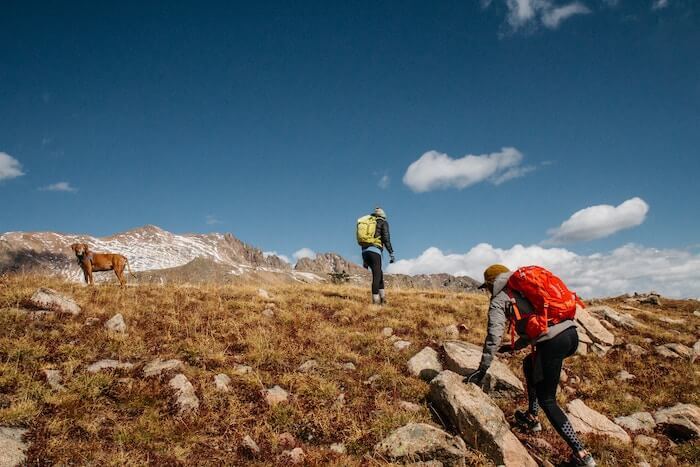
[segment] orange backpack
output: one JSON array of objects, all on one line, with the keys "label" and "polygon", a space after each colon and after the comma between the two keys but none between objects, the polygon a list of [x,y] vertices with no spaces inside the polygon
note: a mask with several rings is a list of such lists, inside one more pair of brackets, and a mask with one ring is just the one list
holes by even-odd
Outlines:
[{"label": "orange backpack", "polygon": [[[529,339],[533,341],[548,331],[548,327],[566,320],[574,319],[577,305],[584,307],[580,299],[566,287],[563,281],[546,269],[538,266],[528,266],[517,269],[507,281],[506,290],[511,299],[514,315],[511,319],[511,334],[516,321],[525,320],[525,332]],[[523,316],[518,307],[511,291],[516,291],[529,301],[533,308],[533,312]]]}]

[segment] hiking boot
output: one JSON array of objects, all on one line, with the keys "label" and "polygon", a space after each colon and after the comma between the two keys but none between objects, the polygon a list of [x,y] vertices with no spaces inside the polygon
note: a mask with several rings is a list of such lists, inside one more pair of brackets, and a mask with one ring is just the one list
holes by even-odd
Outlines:
[{"label": "hiking boot", "polygon": [[542,427],[540,423],[537,418],[528,412],[516,410],[514,416],[517,425],[523,430],[528,432],[535,433],[542,431]]},{"label": "hiking boot", "polygon": [[385,305],[386,303],[386,296],[385,289],[380,289],[379,292],[380,301],[382,305]]},{"label": "hiking boot", "polygon": [[381,305],[381,299],[379,294],[373,294],[372,297],[372,303],[376,305]]},{"label": "hiking boot", "polygon": [[592,467],[596,467],[597,465],[594,459],[590,453],[587,453],[584,457],[580,457],[575,454],[572,460],[571,465],[578,466]]}]

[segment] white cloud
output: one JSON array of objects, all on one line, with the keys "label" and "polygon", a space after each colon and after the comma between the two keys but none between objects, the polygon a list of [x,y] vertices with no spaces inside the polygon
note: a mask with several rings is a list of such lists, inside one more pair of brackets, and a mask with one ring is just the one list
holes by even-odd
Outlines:
[{"label": "white cloud", "polygon": [[676,249],[655,249],[632,244],[625,245],[610,252],[580,255],[566,249],[516,245],[508,249],[501,249],[482,242],[464,254],[446,254],[434,247],[429,248],[416,258],[398,261],[388,267],[388,273],[423,274],[443,272],[458,275],[466,275],[481,281],[483,277],[483,270],[491,264],[502,263],[512,269],[533,264],[544,266],[562,278],[570,288],[585,297],[610,296],[629,292],[654,290],[666,296],[700,298],[700,253]]},{"label": "white cloud", "polygon": [[76,192],[79,190],[72,186],[71,186],[69,182],[62,181],[39,188],[40,191],[68,192]]},{"label": "white cloud", "polygon": [[658,10],[666,8],[669,4],[669,0],[654,0],[652,6],[652,10]]},{"label": "white cloud", "polygon": [[265,258],[266,258],[270,256],[275,256],[277,257],[286,263],[291,263],[291,262],[288,256],[281,254],[280,254],[276,251],[266,251],[262,253]]},{"label": "white cloud", "polygon": [[390,178],[388,175],[384,175],[379,179],[378,184],[378,186],[382,189],[387,189],[390,185]]},{"label": "white cloud", "polygon": [[293,256],[297,261],[303,258],[306,258],[313,259],[316,257],[316,253],[312,250],[309,248],[304,248],[297,250],[294,254],[293,252]]},{"label": "white cloud", "polygon": [[215,225],[222,224],[222,221],[218,219],[215,215],[206,215],[205,220],[206,224],[209,225]]},{"label": "white cloud", "polygon": [[[522,28],[527,28],[534,29],[541,25],[551,29],[555,29],[565,20],[573,16],[590,13],[590,9],[582,3],[577,1],[565,4],[560,6],[551,0],[504,0],[507,10],[506,21],[512,30],[516,31]],[[490,1],[481,1],[482,8],[487,8],[494,2]],[[613,0],[607,0],[608,4]]]},{"label": "white cloud", "polygon": [[430,151],[425,153],[417,160],[410,164],[403,178],[403,182],[415,192],[424,192],[442,188],[453,188],[462,189],[474,184],[485,181],[498,184],[523,175],[535,168],[520,166],[524,156],[515,148],[505,147],[499,152],[480,155],[466,155],[458,159],[454,159],[447,155],[436,151]]},{"label": "white cloud", "polygon": [[619,231],[637,226],[643,223],[649,210],[649,205],[639,197],[634,197],[617,206],[605,205],[592,206],[578,211],[558,227],[548,231],[550,238],[547,243],[567,243],[592,240],[609,236]]},{"label": "white cloud", "polygon": [[576,2],[560,7],[553,8],[550,10],[546,10],[542,16],[542,21],[545,26],[551,29],[557,29],[561,22],[575,15],[590,13],[590,10],[583,4]]},{"label": "white cloud", "polygon": [[17,160],[8,154],[0,151],[0,180],[15,178],[24,175],[21,165],[18,160]]}]

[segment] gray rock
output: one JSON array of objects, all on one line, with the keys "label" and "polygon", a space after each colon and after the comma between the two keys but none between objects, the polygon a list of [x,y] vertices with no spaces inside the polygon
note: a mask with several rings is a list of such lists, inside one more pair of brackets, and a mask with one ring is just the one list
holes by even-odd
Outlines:
[{"label": "gray rock", "polygon": [[652,433],[656,424],[652,415],[647,412],[638,412],[627,416],[614,418],[614,422],[621,427],[629,431],[647,433]]},{"label": "gray rock", "polygon": [[634,443],[636,446],[645,447],[651,449],[656,448],[660,442],[655,438],[648,436],[642,434],[635,437],[634,439]]},{"label": "gray rock", "polygon": [[621,381],[627,381],[635,379],[636,377],[635,375],[631,374],[625,370],[620,370],[615,377],[616,380]]},{"label": "gray rock", "polygon": [[594,342],[609,346],[614,345],[614,335],[601,324],[599,320],[592,315],[585,309],[578,308],[576,314],[576,320]]},{"label": "gray rock", "polygon": [[260,453],[260,449],[258,445],[249,435],[245,435],[242,440],[241,443],[244,448],[248,451],[253,454],[256,454]]},{"label": "gray rock", "polygon": [[171,359],[166,361],[156,358],[150,362],[145,365],[142,373],[144,377],[159,376],[163,372],[178,370],[179,371],[184,369],[184,365],[182,361],[175,359]]},{"label": "gray rock", "polygon": [[456,429],[464,441],[474,448],[482,452],[491,460],[498,465],[536,467],[537,464],[520,442],[512,433],[501,409],[476,385],[462,383],[463,377],[451,371],[444,371],[431,381],[429,397],[433,407],[448,424]]},{"label": "gray rock", "polygon": [[297,369],[298,372],[306,373],[314,370],[317,369],[318,365],[317,361],[313,359],[310,359],[301,364]]},{"label": "gray rock", "polygon": [[268,308],[262,311],[262,315],[266,317],[267,318],[271,318],[275,316],[275,312],[271,309]]},{"label": "gray rock", "polygon": [[588,433],[615,438],[626,444],[631,443],[631,438],[622,428],[614,423],[606,417],[598,412],[586,406],[582,400],[577,399],[567,403],[567,408],[569,412],[569,420],[576,431],[582,433]]},{"label": "gray rock", "polygon": [[398,405],[401,409],[406,411],[415,413],[420,412],[422,407],[420,405],[407,401],[402,401],[404,400],[400,401],[399,401]]},{"label": "gray rock", "polygon": [[596,343],[594,343],[591,347],[592,352],[598,356],[601,357],[605,356],[611,348],[611,346],[607,346],[602,344]]},{"label": "gray rock", "polygon": [[407,365],[409,372],[414,376],[419,377],[427,381],[429,381],[442,371],[442,366],[439,360],[438,353],[433,349],[429,347],[425,347],[425,348],[412,357],[408,362]]},{"label": "gray rock", "polygon": [[341,368],[347,371],[355,371],[356,369],[356,367],[354,363],[350,362],[346,362],[341,364]]},{"label": "gray rock", "polygon": [[0,467],[13,467],[26,464],[26,452],[29,448],[28,444],[23,441],[23,437],[28,431],[24,429],[5,427],[0,426]]},{"label": "gray rock", "polygon": [[603,305],[601,306],[587,307],[586,311],[601,317],[609,322],[627,329],[632,330],[646,327],[629,314],[627,313],[617,311],[608,306]]},{"label": "gray rock", "polygon": [[694,310],[693,315],[697,317],[700,317],[700,309],[696,310]]},{"label": "gray rock", "polygon": [[662,409],[655,412],[654,417],[656,423],[674,438],[686,440],[700,437],[700,407],[692,404],[684,404],[680,403],[674,406]]},{"label": "gray rock", "polygon": [[60,370],[50,369],[44,369],[43,371],[47,382],[50,387],[54,390],[59,392],[63,392],[68,390],[62,385],[62,376]]},{"label": "gray rock", "polygon": [[281,460],[286,463],[294,465],[303,463],[305,459],[305,452],[300,448],[298,447],[288,451],[284,451],[281,456]]},{"label": "gray rock", "polygon": [[238,376],[241,376],[247,374],[252,373],[253,370],[252,367],[245,365],[235,365],[233,368],[233,373]]},{"label": "gray rock", "polygon": [[460,332],[456,324],[452,324],[447,326],[444,329],[445,336],[446,338],[451,340],[455,340],[459,339]]},{"label": "gray rock", "polygon": [[133,368],[134,364],[126,362],[120,362],[116,360],[110,359],[103,359],[92,364],[87,367],[87,371],[90,373],[96,373],[105,370],[128,370]]},{"label": "gray rock", "polygon": [[664,344],[662,345],[656,346],[654,349],[657,354],[663,357],[670,358],[680,358],[680,355],[679,355],[668,347],[668,344]]},{"label": "gray rock", "polygon": [[588,346],[586,343],[580,342],[579,343],[576,352],[576,354],[581,355],[587,355],[588,353]]},{"label": "gray rock", "polygon": [[127,328],[126,324],[121,313],[118,313],[108,320],[104,325],[106,329],[113,332],[124,333]]},{"label": "gray rock", "polygon": [[65,296],[50,288],[39,288],[32,296],[30,299],[30,303],[39,309],[52,311],[74,315],[74,316],[80,314],[81,308],[72,298]]},{"label": "gray rock", "polygon": [[398,340],[393,343],[393,346],[396,350],[401,351],[409,347],[411,344],[410,342],[403,340]]},{"label": "gray rock", "polygon": [[219,373],[214,377],[214,381],[215,387],[218,392],[226,393],[230,392],[231,378],[227,375],[223,373]]},{"label": "gray rock", "polygon": [[378,374],[371,375],[368,379],[363,382],[364,385],[371,385],[380,380],[381,378],[382,377]]},{"label": "gray rock", "polygon": [[[448,341],[443,344],[445,368],[464,376],[467,376],[478,369],[481,360],[482,350],[481,348],[473,344],[460,341]],[[487,393],[502,396],[520,396],[524,391],[524,387],[522,383],[513,373],[507,365],[495,358],[483,381],[482,389]]]},{"label": "gray rock", "polygon": [[344,443],[334,443],[329,446],[329,448],[331,451],[342,455],[347,453],[347,449]]},{"label": "gray rock", "polygon": [[173,377],[169,382],[169,386],[176,391],[176,403],[179,408],[179,413],[182,415],[192,412],[196,412],[199,407],[199,400],[195,392],[194,388],[185,375],[180,373]]},{"label": "gray rock", "polygon": [[264,299],[264,300],[268,300],[272,299],[272,297],[269,292],[264,289],[260,288],[258,290],[258,296]]},{"label": "gray rock", "polygon": [[693,345],[692,352],[691,363],[694,363],[696,360],[700,355],[700,340],[699,340]]},{"label": "gray rock", "polygon": [[593,343],[592,339],[591,339],[581,325],[576,327],[579,340],[579,342],[581,342],[585,344],[593,344]]},{"label": "gray rock", "polygon": [[383,458],[395,462],[402,463],[420,461],[431,461],[435,460],[441,462],[446,466],[464,466],[464,459],[467,453],[466,446],[463,440],[458,437],[453,436],[438,428],[424,423],[410,423],[393,431],[383,440],[375,446],[375,452]]},{"label": "gray rock", "polygon": [[289,397],[289,393],[276,384],[273,388],[266,389],[262,391],[262,395],[266,402],[271,408],[281,403],[287,402]]},{"label": "gray rock", "polygon": [[393,329],[390,327],[384,327],[382,330],[382,335],[387,338],[392,336],[393,334]]},{"label": "gray rock", "polygon": [[633,355],[640,356],[645,355],[647,352],[644,348],[638,345],[630,343],[625,345],[626,350]]},{"label": "gray rock", "polygon": [[686,323],[686,320],[681,318],[673,318],[665,316],[660,316],[659,315],[658,320],[668,324],[677,325],[681,325]]},{"label": "gray rock", "polygon": [[678,343],[670,343],[664,345],[668,348],[680,356],[684,358],[692,358],[693,354],[693,350],[685,345]]}]

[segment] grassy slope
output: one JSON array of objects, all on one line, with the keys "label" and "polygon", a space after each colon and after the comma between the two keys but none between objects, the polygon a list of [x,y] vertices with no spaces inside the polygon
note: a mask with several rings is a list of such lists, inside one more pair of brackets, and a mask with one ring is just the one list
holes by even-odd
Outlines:
[{"label": "grassy slope", "polygon": [[[463,322],[471,331],[462,338],[478,344],[484,338],[486,296],[415,290],[390,292],[391,305],[383,308],[367,306],[368,292],[361,288],[338,286],[280,286],[269,289],[277,308],[274,319],[260,314],[267,304],[252,286],[139,286],[121,290],[109,284],[91,288],[39,277],[5,278],[0,281],[0,425],[30,427],[31,462],[114,464],[274,464],[280,451],[278,435],[288,431],[301,441],[310,465],[374,465],[382,462],[372,457],[372,446],[393,429],[411,421],[431,421],[431,414],[424,401],[428,385],[406,373],[405,363],[418,349],[442,340],[445,325]],[[592,356],[567,360],[566,369],[582,379],[573,396],[560,392],[561,402],[577,397],[611,417],[683,402],[700,404],[698,365],[670,361],[651,354],[640,358],[616,350],[603,360]],[[198,416],[178,418],[166,377],[142,379],[139,366],[130,372],[88,374],[84,367],[105,357],[142,364],[156,357],[181,359],[187,363],[186,373],[202,402]],[[694,343],[700,322],[692,313],[698,302],[671,302],[664,314],[687,319],[686,325],[659,324],[652,312],[630,312],[653,325],[648,332],[633,336],[617,331],[626,341],[652,348],[641,339],[648,336],[658,343],[671,342]],[[49,286],[74,297],[85,309],[80,317],[54,317],[32,320],[21,309],[38,286]],[[664,439],[656,452],[641,450],[649,461],[673,453],[681,463],[700,463],[698,441],[673,447]],[[594,451],[609,465],[629,463],[634,459],[633,449],[604,440],[588,439]],[[269,409],[260,398],[259,390],[278,384],[293,394],[292,402]],[[123,314],[129,328],[125,336],[110,335],[100,324],[117,312]],[[58,393],[47,387],[41,369],[61,369],[68,392]],[[407,351],[399,352],[380,333],[384,326],[394,327],[395,333],[413,343]],[[223,372],[233,376],[232,392],[224,395],[214,391],[213,375]],[[263,453],[252,459],[240,448],[240,439],[247,433],[259,443]],[[319,372],[300,374],[294,370],[310,357],[319,361]],[[400,399],[418,403],[424,407],[418,414],[405,411],[396,406]],[[615,381],[614,376],[622,367],[639,377],[629,384]],[[325,448],[334,441],[346,443],[348,456],[335,455]],[[256,370],[251,374],[237,377],[230,371],[235,364],[248,364]],[[546,423],[544,437],[563,453],[563,445]],[[519,401],[498,401],[509,417]],[[522,354],[508,360],[518,376]],[[352,361],[358,368],[352,373],[335,365]],[[382,377],[371,386],[363,383],[375,373]],[[554,461],[561,460],[557,452],[539,452]],[[88,316],[102,319],[97,325],[85,325]],[[469,460],[475,465],[484,465],[478,453]],[[346,403],[337,402],[342,393]]]}]

